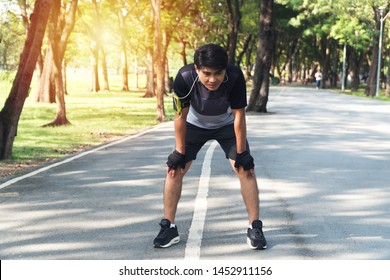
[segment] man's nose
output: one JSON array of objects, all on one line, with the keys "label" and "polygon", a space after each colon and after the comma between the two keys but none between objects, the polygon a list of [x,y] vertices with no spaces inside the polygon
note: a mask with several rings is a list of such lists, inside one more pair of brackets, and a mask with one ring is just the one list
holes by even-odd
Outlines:
[{"label": "man's nose", "polygon": [[216,79],[215,75],[210,75],[209,81],[211,82],[215,82],[216,80]]}]

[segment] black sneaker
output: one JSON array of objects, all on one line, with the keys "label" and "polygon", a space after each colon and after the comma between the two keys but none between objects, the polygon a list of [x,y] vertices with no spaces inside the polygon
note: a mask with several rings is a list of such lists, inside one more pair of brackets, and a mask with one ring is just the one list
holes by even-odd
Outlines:
[{"label": "black sneaker", "polygon": [[256,220],[252,222],[252,229],[248,228],[247,233],[247,243],[251,248],[255,250],[259,250],[266,249],[267,247],[267,243],[263,233],[262,228],[263,225],[261,220]]},{"label": "black sneaker", "polygon": [[157,248],[167,248],[174,244],[178,243],[180,241],[180,237],[179,237],[177,228],[176,226],[172,228],[170,227],[171,225],[170,221],[166,219],[162,219],[160,223],[161,229],[157,236],[154,240],[154,247]]}]

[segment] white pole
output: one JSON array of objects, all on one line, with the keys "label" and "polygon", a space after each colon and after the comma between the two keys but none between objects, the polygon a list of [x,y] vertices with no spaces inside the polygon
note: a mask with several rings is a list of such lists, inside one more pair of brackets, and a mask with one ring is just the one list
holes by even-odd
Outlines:
[{"label": "white pole", "polygon": [[379,97],[380,83],[381,65],[381,59],[382,45],[382,41],[383,23],[383,19],[382,17],[383,15],[381,10],[380,27],[380,35],[379,39],[378,56],[378,66],[377,73],[376,90],[376,97]]}]

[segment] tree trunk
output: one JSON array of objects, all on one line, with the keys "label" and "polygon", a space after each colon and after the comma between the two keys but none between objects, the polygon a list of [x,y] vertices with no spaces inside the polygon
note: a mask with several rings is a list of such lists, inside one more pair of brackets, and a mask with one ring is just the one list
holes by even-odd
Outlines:
[{"label": "tree trunk", "polygon": [[173,88],[173,77],[170,76],[169,65],[167,57],[168,48],[171,40],[174,29],[172,28],[166,28],[164,34],[164,44],[162,44],[162,52],[161,50],[162,63],[164,68],[163,75],[163,86],[164,90],[163,94],[166,94],[166,92],[172,92]]},{"label": "tree trunk", "polygon": [[35,3],[33,12],[30,18],[31,19],[27,37],[20,59],[18,69],[9,95],[0,114],[0,159],[10,159],[12,156],[12,149],[17,130],[19,120],[24,104],[26,98],[27,98],[33,74],[41,48],[46,26],[50,13],[53,4],[53,0],[36,0]]},{"label": "tree trunk", "polygon": [[232,5],[232,0],[226,0],[227,4],[227,5],[229,17],[230,28],[230,32],[228,38],[228,60],[229,64],[235,64],[235,54],[237,46],[238,36],[241,20],[240,5],[238,0],[233,0],[234,1],[234,5]]},{"label": "tree trunk", "polygon": [[[386,83],[386,96],[389,97],[390,97],[390,61],[388,64],[387,74]],[[390,54],[390,50],[388,50],[387,53]]]},{"label": "tree trunk", "polygon": [[276,36],[272,23],[273,11],[273,0],[261,0],[260,19],[260,28],[256,61],[253,83],[253,87],[248,104],[247,111],[267,112],[267,106],[269,91],[269,81],[270,77],[269,73],[271,66]]},{"label": "tree trunk", "polygon": [[52,49],[50,43],[46,50],[46,55],[44,61],[42,72],[39,76],[39,81],[36,93],[36,101],[39,102],[51,103],[55,103],[56,99],[56,94],[55,81],[53,75],[53,63],[54,65]]},{"label": "tree trunk", "polygon": [[[27,11],[27,7],[26,0],[19,0],[18,3],[20,8],[23,25],[25,29],[26,34],[26,36],[29,28],[29,17]],[[44,63],[42,52],[40,50],[40,55],[39,53],[36,69],[36,76],[39,84],[39,80],[41,75],[43,71],[43,67]],[[6,58],[6,51],[4,54]],[[3,63],[4,65],[6,64],[4,63]]]},{"label": "tree trunk", "polygon": [[161,0],[152,0],[152,3],[154,11],[154,24],[155,54],[154,59],[156,70],[156,85],[157,107],[157,120],[164,121],[166,117],[165,113],[164,102],[164,69],[162,43],[161,28],[160,24],[161,14]]},{"label": "tree trunk", "polygon": [[68,95],[67,78],[67,63],[66,59],[64,59],[62,65],[62,75],[63,79],[64,93],[66,95]]},{"label": "tree trunk", "polygon": [[134,80],[134,88],[139,89],[139,75],[140,73],[138,65],[138,51],[135,55],[134,64],[134,73],[135,71]]},{"label": "tree trunk", "polygon": [[188,64],[187,59],[186,51],[187,41],[185,39],[181,38],[180,41],[181,51],[180,53],[182,58],[183,64],[183,65],[187,65]]},{"label": "tree trunk", "polygon": [[[49,21],[49,25],[52,21],[52,34],[48,39],[57,41],[50,41],[48,46],[42,71],[39,77],[39,85],[36,94],[36,101],[41,102],[56,103],[57,89],[55,85],[56,83],[53,70],[54,58],[62,65],[69,36],[74,29],[76,12],[78,4],[78,0],[72,0],[69,7],[61,11],[61,1],[56,2],[58,6],[57,18],[50,17]],[[63,84],[62,89],[65,94],[66,88]],[[53,44],[56,51],[53,56]],[[62,66],[60,72],[62,76]]]},{"label": "tree trunk", "polygon": [[359,74],[361,61],[362,59],[362,55],[359,55],[357,51],[354,47],[349,47],[349,67],[350,69],[349,74],[351,78],[351,87],[352,91],[357,91],[359,86],[360,80]]},{"label": "tree trunk", "polygon": [[121,39],[121,64],[122,84],[122,91],[124,91],[128,92],[129,90],[128,72],[127,53],[126,39],[125,20],[126,20],[124,15],[120,11],[118,14],[120,24],[120,28],[121,32],[120,31],[121,36],[120,41]]},{"label": "tree trunk", "polygon": [[153,48],[149,47],[148,46],[147,53],[147,66],[146,73],[147,77],[146,92],[144,96],[145,97],[154,97],[155,95],[155,73],[153,65],[154,65],[153,52]]},{"label": "tree trunk", "polygon": [[102,69],[103,75],[103,90],[107,92],[111,91],[110,90],[109,86],[108,73],[107,62],[106,58],[106,54],[105,49],[104,49],[101,44],[100,48],[101,52]]},{"label": "tree trunk", "polygon": [[[53,63],[51,68],[52,70],[51,76],[54,82],[54,86],[56,95],[57,103],[57,107],[56,118],[50,123],[45,126],[54,126],[67,125],[71,123],[66,118],[65,98],[65,94],[62,71],[62,63],[65,50],[61,40],[62,34],[61,22],[60,18],[61,8],[61,0],[53,0],[53,7],[48,26],[49,28],[49,39],[50,45],[52,52],[52,59]],[[77,0],[75,1],[77,6]]]},{"label": "tree trunk", "polygon": [[99,57],[100,43],[99,34],[98,34],[100,30],[100,15],[98,9],[97,2],[96,0],[92,0],[93,8],[94,24],[90,31],[91,37],[90,51],[91,51],[90,59],[91,67],[91,82],[90,91],[92,92],[96,92],[100,91],[99,77],[98,68]]},{"label": "tree trunk", "polygon": [[91,80],[90,91],[92,92],[96,92],[100,91],[100,87],[98,69],[98,54],[99,52],[97,47],[93,40],[92,39],[91,48],[90,46],[91,53],[90,57],[91,69]]},{"label": "tree trunk", "polygon": [[[367,86],[365,90],[365,94],[368,96],[375,96],[376,92],[376,86],[377,74],[380,69],[378,71],[378,58],[379,46],[377,42],[379,41],[379,31],[378,33],[374,32],[372,42],[375,42],[373,47],[372,48],[372,53],[371,62],[368,81],[367,82]],[[374,7],[374,10],[376,30],[380,30],[380,14],[379,9]]]},{"label": "tree trunk", "polygon": [[148,42],[149,42],[146,48],[146,56],[147,61],[146,70],[146,92],[144,96],[144,97],[148,98],[156,96],[155,91],[155,67],[154,44],[153,40],[154,36],[155,15],[154,8],[154,0],[151,0],[152,7],[150,15],[150,28],[148,34]]},{"label": "tree trunk", "polygon": [[369,76],[367,82],[367,86],[365,90],[365,94],[368,96],[375,96],[376,92],[376,82],[377,78],[378,64],[377,65],[378,59],[378,50],[374,47],[372,51],[372,61],[370,67]]},{"label": "tree trunk", "polygon": [[128,92],[129,90],[128,72],[127,55],[127,51],[125,46],[122,47],[121,64],[122,82],[122,91]]},{"label": "tree trunk", "polygon": [[244,72],[247,81],[251,79],[252,79],[252,73],[251,71],[253,67],[252,58],[253,49],[256,47],[256,43],[254,41],[256,40],[253,40],[250,44],[248,49],[245,55],[245,69],[246,67],[245,74]]},{"label": "tree trunk", "polygon": [[242,63],[243,58],[244,56],[247,52],[252,39],[253,34],[249,34],[246,38],[244,42],[244,44],[242,50],[239,54],[237,60],[236,65],[240,66]]},{"label": "tree trunk", "polygon": [[339,63],[339,51],[337,46],[337,42],[334,40],[332,40],[330,46],[332,51],[330,53],[334,56],[330,58],[332,59],[332,65],[330,73],[330,84],[331,88],[337,88],[338,67]]},{"label": "tree trunk", "polygon": [[172,86],[170,82],[169,67],[169,65],[167,57],[168,47],[170,43],[171,35],[171,33],[168,33],[166,30],[165,34],[165,38],[162,53],[164,72],[163,81],[164,79],[164,94],[167,92],[171,92],[172,88]]},{"label": "tree trunk", "polygon": [[319,67],[320,67],[322,73],[321,88],[323,88],[323,89],[327,87],[327,83],[329,79],[330,61],[330,39],[326,36],[322,36],[320,40],[320,47],[321,45],[320,54],[320,63]]}]

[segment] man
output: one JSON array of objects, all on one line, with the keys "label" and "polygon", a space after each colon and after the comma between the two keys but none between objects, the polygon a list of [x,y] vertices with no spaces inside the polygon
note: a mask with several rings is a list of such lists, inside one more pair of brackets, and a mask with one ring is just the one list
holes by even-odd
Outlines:
[{"label": "man", "polygon": [[207,141],[216,139],[224,151],[240,181],[241,191],[248,214],[249,224],[247,232],[247,241],[252,249],[266,249],[266,242],[262,229],[263,224],[259,217],[259,197],[257,182],[254,172],[254,165],[253,158],[250,154],[249,145],[246,139],[246,129],[245,108],[247,104],[246,95],[246,86],[242,71],[238,67],[227,64],[227,53],[221,46],[214,44],[209,44],[201,47],[194,53],[194,64],[187,65],[181,68],[174,82],[176,115],[174,123],[175,137],[175,150],[169,155],[167,163],[167,174],[164,189],[164,218],[160,223],[161,229],[154,241],[154,248],[166,248],[179,242],[180,238],[175,223],[175,216],[182,189],[183,177],[189,169],[198,152]]},{"label": "man", "polygon": [[317,69],[317,72],[315,73],[316,85],[317,90],[320,89],[321,86],[322,74],[320,69]]}]

